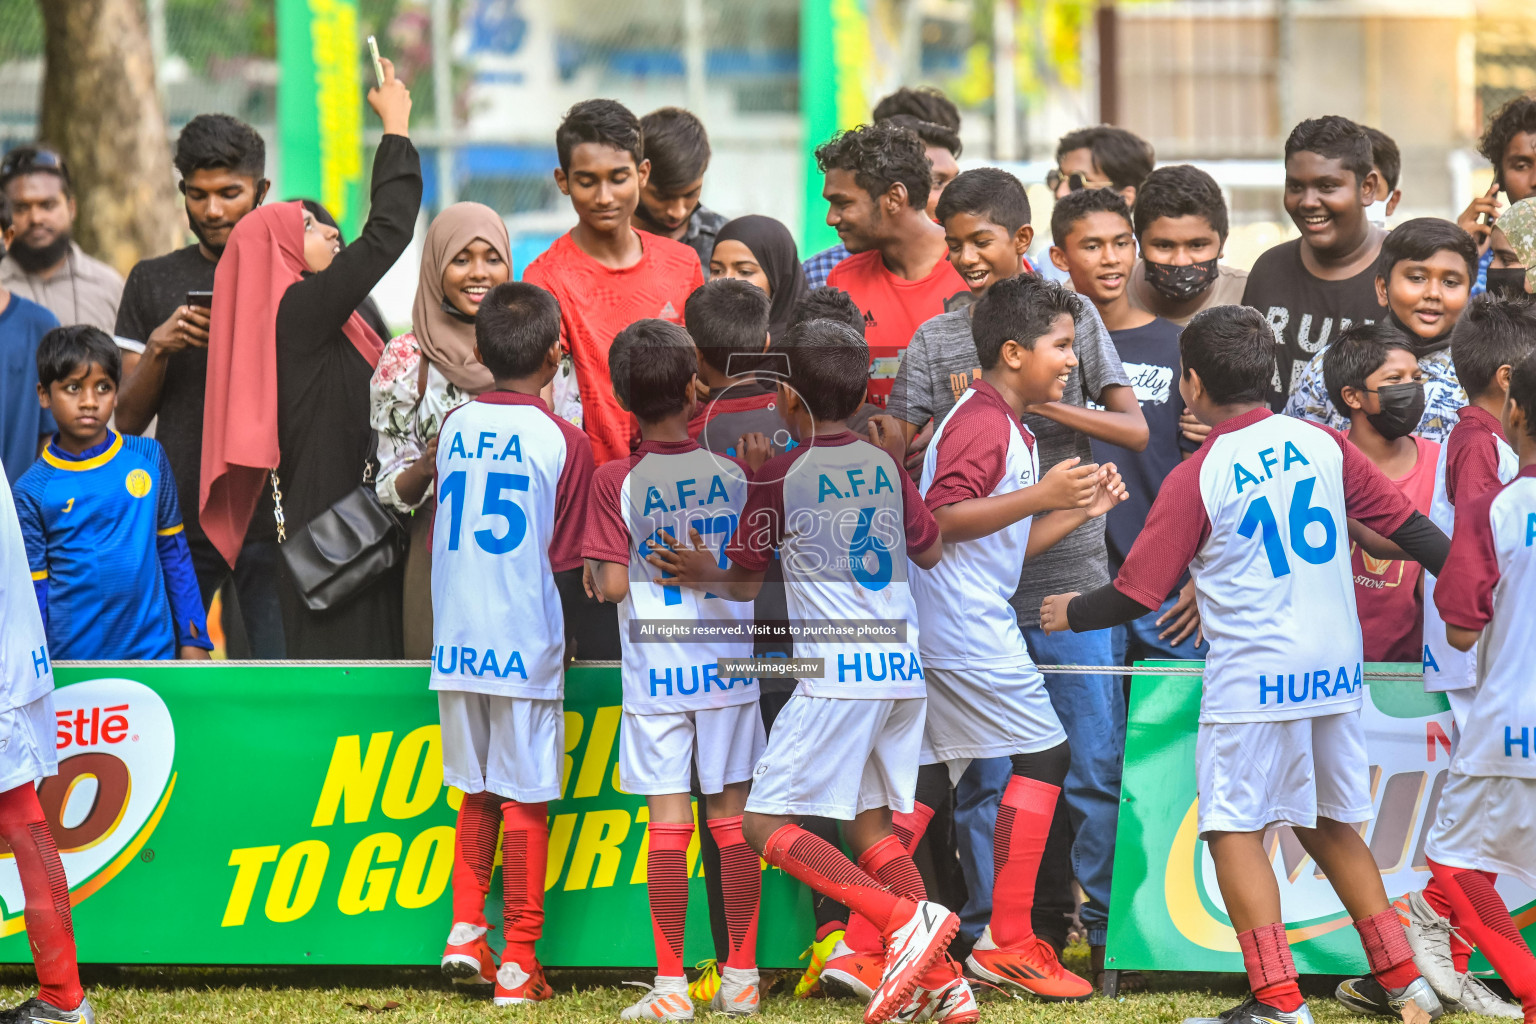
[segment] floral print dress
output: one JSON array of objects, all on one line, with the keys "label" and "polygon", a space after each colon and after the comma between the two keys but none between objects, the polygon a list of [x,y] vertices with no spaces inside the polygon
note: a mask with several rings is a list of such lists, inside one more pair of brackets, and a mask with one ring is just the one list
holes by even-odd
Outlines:
[{"label": "floral print dress", "polygon": [[452,384],[432,365],[427,368],[425,394],[420,393],[422,355],[414,333],[407,332],[391,340],[384,349],[371,382],[370,420],[378,438],[377,458],[379,471],[376,487],[379,498],[387,506],[402,512],[414,511],[433,498],[430,484],[420,500],[413,504],[403,501],[395,487],[399,474],[422,456],[432,439],[436,437],[446,415],[474,397]]}]

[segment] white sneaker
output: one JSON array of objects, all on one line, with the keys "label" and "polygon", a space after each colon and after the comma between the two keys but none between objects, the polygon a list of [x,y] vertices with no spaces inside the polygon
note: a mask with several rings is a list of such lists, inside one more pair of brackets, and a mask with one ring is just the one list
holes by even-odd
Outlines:
[{"label": "white sneaker", "polygon": [[[654,984],[639,1001],[621,1011],[621,1019],[653,1021],[692,1021],[694,1017],[694,1006],[689,996],[686,978],[657,976]],[[643,987],[638,983],[630,983]]]},{"label": "white sneaker", "polygon": [[1461,987],[1456,1000],[1461,1011],[1477,1015],[1518,1020],[1524,1020],[1522,1008],[1503,1000],[1479,979],[1469,973],[1460,975]]},{"label": "white sneaker", "polygon": [[955,914],[939,904],[925,900],[917,903],[911,918],[891,935],[886,949],[885,970],[864,1013],[865,1024],[882,1024],[902,1009],[916,989],[918,979],[943,953],[959,928],[959,919]]},{"label": "white sneaker", "polygon": [[926,989],[919,987],[909,1001],[891,1020],[899,1024],[921,1024],[926,1021],[935,1024],[974,1024],[980,1018],[979,1009],[973,991],[964,976],[957,976],[939,989]]},{"label": "white sneaker", "polygon": [[1393,902],[1393,907],[1404,927],[1415,965],[1448,1011],[1453,1011],[1458,1008],[1460,994],[1463,987],[1462,976],[1457,973],[1451,953],[1452,926],[1449,920],[1443,917],[1429,904],[1420,891],[1414,891]]},{"label": "white sneaker", "polygon": [[708,1002],[708,1009],[734,1016],[752,1015],[758,1013],[760,997],[760,977],[757,968],[740,969],[726,966],[721,969],[719,987]]}]

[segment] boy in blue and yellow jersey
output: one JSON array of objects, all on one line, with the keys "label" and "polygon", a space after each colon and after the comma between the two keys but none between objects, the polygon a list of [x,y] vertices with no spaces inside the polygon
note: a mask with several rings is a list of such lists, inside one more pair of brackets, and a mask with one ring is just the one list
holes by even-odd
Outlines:
[{"label": "boy in blue and yellow jersey", "polygon": [[163,449],[151,439],[116,434],[107,425],[114,410],[121,367],[113,338],[94,327],[81,325],[52,329],[40,342],[37,352],[40,403],[53,414],[59,428],[38,461],[15,484],[15,500],[51,655],[57,659],[201,659],[212,647],[180,514],[174,480]]}]

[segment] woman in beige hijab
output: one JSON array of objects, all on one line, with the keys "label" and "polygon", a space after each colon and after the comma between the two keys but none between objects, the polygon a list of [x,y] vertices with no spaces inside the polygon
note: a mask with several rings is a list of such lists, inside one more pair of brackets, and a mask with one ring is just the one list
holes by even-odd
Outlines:
[{"label": "woman in beige hijab", "polygon": [[378,435],[378,496],[387,507],[412,515],[410,551],[407,558],[404,601],[404,657],[411,659],[429,659],[432,641],[429,533],[435,502],[432,492],[438,433],[446,414],[492,386],[491,373],[475,359],[474,317],[481,301],[495,285],[508,281],[511,275],[509,236],[501,216],[483,204],[464,202],[447,207],[432,221],[426,236],[412,316],[412,330],[392,339],[384,349],[371,383],[371,422]]}]

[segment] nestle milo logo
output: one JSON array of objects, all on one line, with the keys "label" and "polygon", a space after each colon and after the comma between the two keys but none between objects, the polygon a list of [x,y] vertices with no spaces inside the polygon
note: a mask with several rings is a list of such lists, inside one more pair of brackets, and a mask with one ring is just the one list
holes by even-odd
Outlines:
[{"label": "nestle milo logo", "polygon": [[[105,677],[54,690],[55,736],[59,760],[58,773],[44,780],[38,788],[39,801],[58,846],[71,892],[71,903],[77,905],[107,884],[138,855],[164,813],[174,787],[175,730],[168,709],[156,692],[133,680]],[[0,937],[22,931],[24,899],[12,851],[0,841]]]}]

